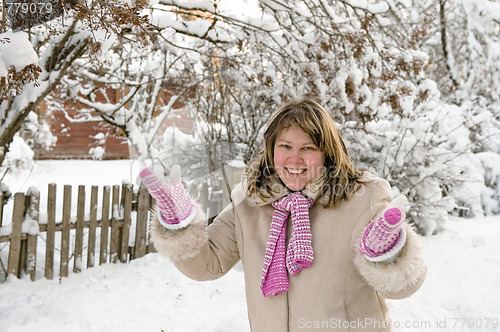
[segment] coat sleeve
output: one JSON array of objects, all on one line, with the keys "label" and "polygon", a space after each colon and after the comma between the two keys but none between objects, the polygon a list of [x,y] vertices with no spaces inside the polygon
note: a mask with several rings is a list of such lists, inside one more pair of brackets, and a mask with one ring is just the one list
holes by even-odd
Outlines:
[{"label": "coat sleeve", "polygon": [[[419,237],[413,229],[407,223],[403,224],[406,231],[406,241],[403,247],[394,261],[390,263],[384,262],[372,262],[366,259],[362,253],[356,248],[354,262],[359,272],[368,284],[371,286],[384,297],[390,299],[400,299],[408,297],[417,291],[422,284],[425,278],[427,267],[423,255],[423,251]],[[371,216],[372,220],[380,213],[384,210],[392,198],[390,187],[387,181],[380,179],[374,188],[370,199],[370,203],[372,211]],[[364,230],[364,228],[355,244],[358,245]]]},{"label": "coat sleeve", "polygon": [[232,204],[230,204],[219,215],[212,224],[206,227],[206,218],[200,207],[197,205],[197,213],[192,223],[183,229],[175,230],[168,230],[159,223],[156,211],[153,211],[152,217],[151,238],[152,242],[159,253],[169,258],[183,274],[192,279],[200,281],[217,279],[227,273],[240,259],[235,238],[234,215]]}]

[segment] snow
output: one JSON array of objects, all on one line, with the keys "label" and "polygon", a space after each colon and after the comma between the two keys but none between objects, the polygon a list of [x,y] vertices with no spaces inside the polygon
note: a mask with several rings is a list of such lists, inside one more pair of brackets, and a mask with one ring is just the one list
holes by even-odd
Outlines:
[{"label": "snow", "polygon": [[[70,272],[68,278],[49,280],[43,278],[43,262],[38,259],[36,282],[30,281],[28,275],[20,279],[12,277],[0,284],[0,331],[12,332],[25,331],[90,331],[94,332],[151,331],[187,332],[198,331],[244,332],[249,330],[246,312],[243,271],[240,264],[219,280],[207,282],[196,282],[185,277],[165,258],[155,253],[127,263],[108,264],[86,269],[79,273]],[[396,331],[500,331],[500,284],[498,280],[500,273],[500,215],[465,219],[453,218],[445,225],[446,230],[436,235],[422,238],[428,269],[426,280],[420,290],[408,299],[388,301]],[[61,189],[64,184],[110,185],[128,182],[135,178],[139,168],[138,162],[130,160],[114,161],[37,161],[31,171],[22,171],[4,178],[12,192],[31,190],[36,186],[41,189],[40,205],[44,205],[47,183],[56,183]],[[6,249],[0,246],[0,256],[4,264],[7,262]],[[78,263],[83,264],[87,258],[81,257]],[[56,268],[53,275],[59,275]]]},{"label": "snow", "polygon": [[249,331],[244,300],[243,276],[241,271],[233,271],[218,281],[202,283],[192,281],[178,273],[169,261],[157,254],[151,254],[126,264],[112,264],[95,267],[61,280],[43,280],[32,282],[27,279],[20,280],[12,279],[0,287],[0,330],[8,332],[34,330],[41,331],[173,331],[185,332],[194,331]]},{"label": "snow", "polygon": [[89,153],[93,158],[98,160],[102,159],[105,153],[105,148],[104,148],[101,146],[96,146],[98,147],[93,147],[89,149]]},{"label": "snow", "polygon": [[38,60],[38,56],[34,50],[32,45],[28,38],[28,34],[22,31],[15,32],[9,31],[0,34],[0,77],[6,77],[8,70],[12,65],[16,71],[22,70],[26,66],[32,64],[37,64]]},{"label": "snow", "polygon": [[384,12],[388,10],[388,8],[387,4],[383,2],[376,4],[372,4],[367,1],[361,0],[363,1],[357,0],[350,0],[346,1],[346,3],[353,7],[356,7],[366,9],[370,12],[373,13],[379,13]]},{"label": "snow", "polygon": [[6,157],[4,161],[4,166],[10,167],[14,172],[21,168],[28,168],[32,166],[34,153],[28,145],[19,135],[15,135],[11,144],[10,150]]}]

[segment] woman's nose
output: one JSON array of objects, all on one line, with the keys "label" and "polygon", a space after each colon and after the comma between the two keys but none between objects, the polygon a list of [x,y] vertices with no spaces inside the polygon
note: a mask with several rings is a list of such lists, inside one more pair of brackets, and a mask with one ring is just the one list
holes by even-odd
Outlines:
[{"label": "woman's nose", "polygon": [[300,151],[292,150],[290,153],[289,158],[288,156],[289,162],[298,163],[302,161],[302,157]]}]

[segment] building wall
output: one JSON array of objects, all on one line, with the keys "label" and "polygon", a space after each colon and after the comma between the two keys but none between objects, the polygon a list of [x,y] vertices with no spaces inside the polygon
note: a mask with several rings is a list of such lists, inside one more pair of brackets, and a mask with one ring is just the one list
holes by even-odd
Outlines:
[{"label": "building wall", "polygon": [[[89,152],[91,148],[95,148],[101,146],[105,151],[102,159],[129,159],[129,146],[127,138],[118,130],[103,122],[69,122],[61,111],[56,111],[50,115],[51,129],[52,134],[57,137],[57,142],[50,150],[38,149],[35,153],[35,159],[93,159],[93,156]],[[102,136],[106,137],[104,144],[100,138]]]},{"label": "building wall", "polygon": [[[91,148],[102,147],[105,152],[101,159],[127,159],[136,157],[133,148],[129,146],[128,140],[121,130],[104,122],[91,122],[69,121],[63,111],[57,110],[52,110],[49,112],[44,102],[38,109],[39,116],[44,117],[49,124],[52,134],[57,137],[57,142],[49,151],[41,148],[35,150],[35,159],[92,159],[95,157],[89,152]],[[192,133],[193,125],[192,121],[187,112],[180,109],[184,106],[178,102],[174,107],[172,116],[165,120],[164,128],[174,125],[185,133]],[[78,114],[78,106],[67,103],[65,106],[65,112],[72,118],[77,118]],[[108,98],[112,103],[119,97],[116,90],[108,89]],[[162,99],[167,101],[171,98],[166,90]],[[99,101],[104,101],[104,97],[101,97]],[[105,136],[105,140],[101,139]]]}]

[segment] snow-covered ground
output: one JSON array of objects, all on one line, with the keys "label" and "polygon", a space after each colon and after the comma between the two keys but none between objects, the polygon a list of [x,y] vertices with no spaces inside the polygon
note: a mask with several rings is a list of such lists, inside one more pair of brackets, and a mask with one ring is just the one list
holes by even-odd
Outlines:
[{"label": "snow-covered ground", "polygon": [[[246,313],[243,273],[238,265],[223,278],[212,282],[195,282],[181,275],[169,261],[157,254],[151,254],[126,264],[108,264],[85,270],[78,274],[70,273],[69,278],[49,280],[43,279],[43,271],[37,271],[37,281],[33,282],[26,278],[20,280],[10,277],[6,282],[0,281],[0,331],[93,331],[157,331],[177,331],[181,332],[208,331],[241,332],[249,331]],[[500,216],[469,219],[450,219],[445,232],[431,237],[422,238],[429,267],[425,283],[415,295],[407,299],[389,302],[396,331],[500,331]],[[34,185],[40,188],[42,206],[48,182],[56,182],[61,188],[63,184],[119,184],[123,181],[134,182],[139,165],[131,161],[46,161],[37,163],[31,172],[25,171],[4,180],[13,192],[22,191]],[[5,249],[0,243],[0,256],[5,266],[6,262]]]}]

